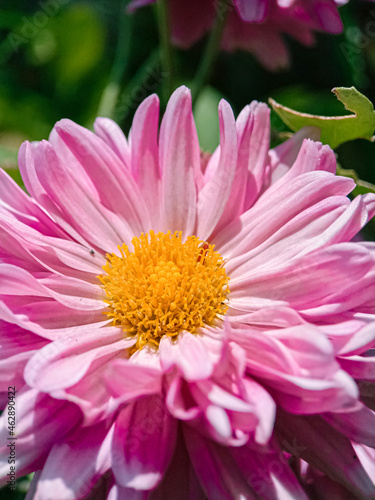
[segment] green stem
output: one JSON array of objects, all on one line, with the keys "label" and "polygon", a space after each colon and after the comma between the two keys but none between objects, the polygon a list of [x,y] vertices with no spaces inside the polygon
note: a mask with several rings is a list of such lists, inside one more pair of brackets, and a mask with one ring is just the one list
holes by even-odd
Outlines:
[{"label": "green stem", "polygon": [[120,0],[120,15],[118,40],[113,65],[109,77],[108,82],[102,94],[98,109],[98,116],[103,116],[113,118],[119,96],[121,92],[122,82],[125,77],[129,65],[131,38],[131,26],[132,16],[127,13],[126,10],[129,0]]},{"label": "green stem", "polygon": [[219,50],[229,4],[229,0],[219,0],[217,7],[217,13],[215,23],[207,43],[203,56],[201,60],[192,85],[192,93],[193,103],[195,103],[200,93],[210,76]]},{"label": "green stem", "polygon": [[165,83],[163,86],[163,99],[166,103],[174,89],[174,62],[172,46],[170,42],[171,38],[168,9],[167,0],[159,0],[157,3],[157,13],[159,32],[159,36],[161,44],[161,58],[163,69],[165,73]]}]

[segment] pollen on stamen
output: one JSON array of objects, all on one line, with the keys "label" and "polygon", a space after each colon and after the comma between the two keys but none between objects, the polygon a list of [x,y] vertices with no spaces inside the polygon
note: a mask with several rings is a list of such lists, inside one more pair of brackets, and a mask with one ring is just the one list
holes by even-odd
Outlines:
[{"label": "pollen on stamen", "polygon": [[131,253],[126,245],[119,246],[120,255],[108,254],[106,263],[103,267],[104,273],[99,276],[106,295],[105,303],[109,306],[105,313],[113,320],[113,325],[122,327],[127,336],[137,336],[136,348],[140,349],[147,344],[158,346],[161,338],[166,335],[175,339],[181,331],[195,332],[204,325],[211,325],[215,319],[224,315],[227,310],[228,283],[229,279],[224,268],[224,261],[220,254],[214,250],[214,246],[202,241],[197,236],[190,236],[182,243],[182,232],[155,233],[152,231],[132,239],[133,249]]}]

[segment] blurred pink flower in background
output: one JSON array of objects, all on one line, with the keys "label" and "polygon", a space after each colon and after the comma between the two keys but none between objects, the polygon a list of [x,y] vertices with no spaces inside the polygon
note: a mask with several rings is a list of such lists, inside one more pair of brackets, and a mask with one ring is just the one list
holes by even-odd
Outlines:
[{"label": "blurred pink flower in background", "polygon": [[[270,70],[278,70],[288,66],[290,62],[288,51],[283,34],[288,35],[307,46],[314,45],[314,32],[318,31],[336,34],[341,32],[343,27],[337,7],[347,2],[340,0],[193,0],[188,1],[168,0],[168,5],[173,43],[178,47],[187,48],[191,46],[211,30],[217,17],[228,16],[224,29],[222,44],[223,50],[232,51],[238,49],[243,49],[253,54],[263,66]],[[157,0],[135,0],[129,5],[130,10],[155,2]]]},{"label": "blurred pink flower in background", "polygon": [[[128,141],[114,122],[101,118],[95,122],[95,134],[66,119],[56,124],[48,141],[22,145],[18,162],[29,197],[1,170],[0,193],[0,247],[1,389],[5,402],[9,385],[17,387],[17,476],[37,471],[27,499],[60,500],[92,498],[129,499],[305,499],[323,477],[338,489],[364,499],[375,498],[373,478],[375,434],[375,355],[371,350],[375,345],[375,244],[350,241],[374,214],[375,196],[371,194],[348,199],[355,182],[335,175],[336,159],[331,148],[305,138],[317,133],[307,128],[270,151],[269,108],[254,101],[235,118],[226,100],[219,104],[221,141],[217,150],[202,162],[188,88],[181,87],[172,95],[158,131],[159,101],[153,94],[137,109]],[[2,483],[8,481],[7,412],[0,419]]]}]

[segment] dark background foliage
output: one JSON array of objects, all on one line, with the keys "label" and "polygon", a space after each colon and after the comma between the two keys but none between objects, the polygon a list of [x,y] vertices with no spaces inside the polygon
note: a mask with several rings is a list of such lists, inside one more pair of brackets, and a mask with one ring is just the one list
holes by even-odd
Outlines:
[{"label": "dark background foliage", "polygon": [[[110,77],[117,49],[122,49],[119,34],[124,2],[117,0],[42,0],[38,1],[18,0],[10,2],[3,0],[0,4],[0,139],[2,166],[13,165],[14,154],[23,139],[38,140],[47,137],[54,123],[62,117],[70,118],[90,128],[99,109],[102,93]],[[287,70],[272,74],[262,68],[251,55],[243,52],[220,54],[209,82],[210,88],[203,93],[197,107],[198,123],[208,111],[214,116],[217,101],[222,97],[226,98],[237,113],[253,99],[267,101],[269,96],[290,107],[315,114],[334,115],[343,114],[343,107],[330,92],[334,86],[354,86],[375,103],[375,2],[352,0],[339,10],[345,26],[344,33],[335,36],[319,33],[315,47],[306,48],[289,38],[288,43],[292,56],[292,66]],[[154,9],[148,6],[132,15],[127,70],[122,81],[123,91],[115,105],[115,116],[127,133],[136,107],[148,93],[160,92],[163,84],[163,73],[155,56],[159,41]],[[356,167],[367,180],[375,182],[375,149],[370,143],[360,140],[342,146],[345,153],[339,156],[343,166]],[[192,82],[205,44],[203,40],[188,51],[176,51],[177,84]],[[215,119],[211,131],[205,131],[202,146],[212,150],[217,141],[217,124]],[[274,117],[273,124],[276,129],[283,129],[280,121]]]},{"label": "dark background foliage", "polygon": [[[148,7],[137,11],[130,20],[124,20],[124,2],[117,0],[39,0],[1,0],[0,5],[0,164],[22,185],[17,169],[17,151],[23,140],[40,140],[47,137],[55,122],[64,117],[91,128],[95,117],[107,110],[102,96],[110,81],[117,80],[120,90],[112,107],[112,114],[127,134],[137,105],[149,94],[156,91],[163,96],[164,74],[159,62],[159,38],[154,7]],[[336,86],[354,86],[375,103],[375,2],[352,0],[340,10],[345,28],[341,35],[318,34],[315,48],[305,48],[288,38],[293,63],[289,69],[278,73],[267,72],[248,54],[240,52],[234,54],[220,53],[208,85],[200,95],[194,110],[202,147],[211,151],[218,143],[217,103],[223,97],[229,101],[236,114],[253,99],[265,101],[270,97],[285,105],[301,111],[325,115],[345,115],[345,111],[330,90]],[[343,168],[355,169],[363,180],[375,183],[375,144],[359,139],[342,145],[337,149],[338,159]],[[205,44],[204,39],[188,51],[175,51],[176,77],[175,85],[192,83]],[[278,117],[272,114],[273,142],[280,141],[280,132],[287,130]],[[20,484],[18,492],[0,491],[0,498],[23,499],[27,483]],[[370,230],[366,236],[374,240],[374,232]],[[126,59],[126,70],[121,69],[121,61]]]}]

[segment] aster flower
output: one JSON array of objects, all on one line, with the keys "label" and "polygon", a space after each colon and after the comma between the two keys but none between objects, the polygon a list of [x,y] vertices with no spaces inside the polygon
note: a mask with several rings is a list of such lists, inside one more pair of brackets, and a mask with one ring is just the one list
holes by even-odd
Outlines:
[{"label": "aster flower", "polygon": [[[157,96],[148,97],[137,110],[128,141],[113,121],[97,119],[94,134],[66,119],[56,124],[48,141],[22,145],[18,162],[29,197],[1,170],[0,195],[1,392],[5,397],[9,386],[17,386],[17,475],[36,472],[28,497],[35,500],[102,499],[306,499],[309,483],[296,467],[302,462],[363,500],[375,497],[375,486],[370,478],[374,455],[362,451],[375,446],[374,403],[375,358],[374,285],[375,246],[371,243],[350,241],[375,212],[375,195],[363,195],[351,201],[346,197],[355,186],[351,179],[335,176],[336,160],[331,148],[305,138],[315,133],[313,129],[303,130],[273,150],[269,150],[269,108],[254,101],[235,120],[230,106],[223,100],[219,106],[221,144],[208,160],[201,158],[188,89],[181,87],[171,97],[158,134],[159,108]],[[7,412],[0,419],[2,484],[7,482]]]},{"label": "aster flower", "polygon": [[[195,0],[187,2],[183,2],[176,0],[168,0],[168,6],[171,23],[171,30],[172,40],[175,45],[182,48],[188,48],[196,42],[212,29],[216,18],[227,15],[227,21],[224,30],[222,42],[222,49],[229,51],[243,49],[253,54],[263,66],[270,70],[278,70],[289,65],[289,53],[283,35],[288,35],[305,45],[310,46],[314,44],[314,31],[326,32],[336,34],[342,32],[342,24],[338,11],[338,7],[347,2],[340,0],[218,0]],[[130,10],[155,2],[155,0],[133,0],[129,6]]]},{"label": "aster flower", "polygon": [[[317,470],[310,466],[305,462],[301,461],[300,467],[301,475],[301,480],[305,483],[307,491],[312,498],[317,498],[323,500],[329,500],[333,499],[338,500],[346,500],[349,498],[347,490],[341,485],[335,482],[329,477],[321,473],[321,471]],[[375,449],[366,446],[353,443],[353,446],[359,459],[371,478],[375,478]]]}]

